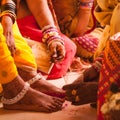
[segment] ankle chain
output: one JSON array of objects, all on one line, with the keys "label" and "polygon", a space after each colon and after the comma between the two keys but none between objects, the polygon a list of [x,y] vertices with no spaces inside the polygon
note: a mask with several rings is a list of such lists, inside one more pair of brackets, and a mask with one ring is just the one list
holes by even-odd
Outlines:
[{"label": "ankle chain", "polygon": [[22,89],[20,93],[18,93],[18,95],[11,99],[7,99],[3,96],[1,99],[1,102],[4,104],[8,104],[8,105],[17,103],[17,102],[23,98],[27,92],[30,86],[27,82],[26,82],[23,89]]}]

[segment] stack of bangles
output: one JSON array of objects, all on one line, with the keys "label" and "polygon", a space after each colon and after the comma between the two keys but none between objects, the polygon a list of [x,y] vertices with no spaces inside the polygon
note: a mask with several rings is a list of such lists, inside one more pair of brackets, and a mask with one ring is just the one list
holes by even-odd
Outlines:
[{"label": "stack of bangles", "polygon": [[100,72],[102,66],[102,62],[103,58],[102,53],[101,56],[97,57],[92,65],[93,68],[98,72]]},{"label": "stack of bangles", "polygon": [[59,42],[64,45],[64,42],[62,38],[59,33],[59,30],[57,29],[58,28],[52,25],[49,25],[45,26],[42,30],[43,35],[42,40],[44,42],[48,45],[48,48],[52,42]]},{"label": "stack of bangles", "polygon": [[85,1],[85,2],[80,0],[79,4],[80,8],[85,9],[92,9],[94,1],[94,0]]},{"label": "stack of bangles", "polygon": [[16,5],[13,3],[6,3],[0,6],[1,11],[0,16],[0,21],[1,21],[3,16],[8,16],[12,19],[13,23],[13,25],[16,19]]}]

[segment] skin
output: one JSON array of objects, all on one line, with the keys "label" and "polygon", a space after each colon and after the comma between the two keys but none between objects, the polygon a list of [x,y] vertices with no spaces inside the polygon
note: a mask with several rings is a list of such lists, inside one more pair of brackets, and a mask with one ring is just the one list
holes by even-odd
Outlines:
[{"label": "skin", "polygon": [[[49,95],[54,96],[61,98],[64,98],[65,96],[65,91],[59,88],[58,88],[55,86],[49,83],[45,80],[40,79],[40,80],[37,81],[31,85],[32,88],[36,90]],[[35,73],[31,72],[33,73],[25,71],[19,68],[18,69],[19,75],[26,81],[30,80],[32,78],[37,74]]]},{"label": "skin", "polygon": [[[49,112],[54,112],[62,109],[62,104],[64,100],[60,99],[61,98],[52,97],[37,91],[31,88],[30,87],[26,94],[21,100],[14,104],[10,105],[3,104],[4,106],[4,108],[12,110],[25,110],[32,111]],[[22,89],[24,85],[24,81],[19,77],[21,76],[17,76],[14,80],[11,80],[13,81],[7,84],[4,84],[3,87],[4,97],[10,99],[16,96]]]},{"label": "skin", "polygon": [[[4,103],[4,108],[8,109],[25,110],[39,111],[44,112],[54,112],[62,109],[62,105],[64,101],[64,100],[57,97],[53,97],[43,93],[43,92],[47,92],[45,93],[49,92],[45,90],[49,90],[53,93],[57,93],[58,95],[60,94],[64,94],[64,91],[50,84],[45,81],[39,80],[39,82],[35,83],[33,86],[33,88],[30,87],[27,93],[21,100],[14,104],[10,105],[5,105]],[[18,75],[17,77],[12,80],[13,81],[3,85],[2,84],[3,88],[4,97],[9,99],[15,97],[22,89],[24,85],[24,82],[28,80],[24,78],[26,77],[21,76],[25,79],[20,78],[22,77]],[[8,16],[3,16],[2,19],[1,23],[3,27],[3,32],[6,38],[6,44],[7,44],[10,51],[13,56],[16,51],[16,49],[13,35],[12,28],[13,23],[10,17]],[[28,75],[30,80],[32,78],[37,74],[36,70],[33,75],[32,72],[27,73],[27,77]],[[5,4],[7,2],[13,2],[10,0],[3,0],[2,3],[3,4]],[[42,86],[42,91],[41,89],[37,90],[33,89],[34,88],[39,89],[35,86]],[[17,71],[20,73],[20,70]]]},{"label": "skin", "polygon": [[[55,26],[54,20],[52,16],[51,12],[48,6],[47,0],[36,0],[36,2],[35,2],[32,0],[26,0],[26,2],[24,1],[22,1],[19,3],[19,7],[17,9],[17,18],[22,18],[31,14],[35,17],[37,23],[40,27],[41,29],[47,25],[51,25]],[[54,62],[59,62],[63,60],[65,56],[65,48],[63,44],[60,43],[62,42],[55,42],[55,41],[51,43],[49,47],[49,49],[51,53],[51,61]],[[36,9],[37,8],[39,9]]]},{"label": "skin", "polygon": [[[78,8],[80,9],[78,13],[78,22],[75,29],[74,33],[74,37],[78,37],[84,35],[84,33],[85,33],[90,19],[91,13],[91,9],[90,9],[83,7]],[[81,0],[81,2],[93,2],[93,0]]]},{"label": "skin", "polygon": [[[87,68],[83,73],[84,77],[83,79],[83,76],[81,76],[74,81],[73,83],[63,86],[64,91],[65,89],[66,94],[66,98],[67,100],[72,102],[72,104],[77,105],[79,105],[83,103],[80,101],[84,100],[82,101],[87,102],[87,100],[85,98],[86,95],[89,100],[90,99],[91,102],[95,102],[97,98],[96,99],[97,95],[98,83],[99,75],[93,67],[89,67],[91,68]],[[82,99],[78,101],[75,101],[75,99],[76,95],[80,97],[78,98]],[[74,95],[72,95],[72,91],[75,90],[78,92],[76,93],[78,94]],[[88,98],[88,96],[95,96],[91,99],[91,98],[92,97]],[[90,89],[85,89],[88,88]],[[85,91],[86,91],[85,93],[84,91]],[[83,95],[83,91],[84,93]]]}]

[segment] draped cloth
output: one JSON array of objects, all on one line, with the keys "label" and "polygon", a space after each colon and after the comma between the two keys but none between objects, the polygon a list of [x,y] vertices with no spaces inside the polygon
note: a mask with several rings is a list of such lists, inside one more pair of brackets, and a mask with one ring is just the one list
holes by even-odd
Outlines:
[{"label": "draped cloth", "polygon": [[[59,24],[61,31],[69,37],[71,37],[74,33],[80,19],[79,17],[80,7],[80,0],[48,0],[52,5],[51,4],[52,8],[51,11],[54,11],[52,12],[55,17],[54,17],[57,24]],[[86,33],[87,31],[87,33],[91,31],[92,30],[93,30],[95,23],[94,23],[95,21],[93,17],[94,17],[92,13],[93,11],[93,9],[92,9],[89,21],[88,22],[88,26],[85,27],[83,31]],[[83,21],[86,22],[88,21]]]},{"label": "draped cloth", "polygon": [[119,87],[120,85],[120,53],[119,55],[120,51],[120,32],[116,34],[115,33],[114,37],[110,37],[112,38],[108,40],[110,41],[107,41],[106,47],[104,51],[104,55],[103,62],[100,74],[99,86],[98,97],[98,120],[104,120],[103,116],[101,112],[101,106],[105,103],[107,96],[109,96],[110,91],[110,87],[112,83],[118,84]]},{"label": "draped cloth", "polygon": [[[120,36],[120,21],[120,1],[118,0],[97,0],[98,5],[96,7],[94,13],[96,18],[101,25],[104,28],[102,36],[98,45],[98,47],[96,51],[95,56],[96,58],[103,50],[104,56],[102,66],[100,73],[99,87],[98,94],[98,120],[104,120],[104,118],[101,112],[101,106],[105,103],[106,99],[106,97],[110,94],[109,90],[112,83],[117,83],[119,82],[120,74],[119,75],[120,67],[120,54],[119,56],[120,50],[120,37],[112,37],[115,36]],[[118,33],[117,35],[115,34]]]},{"label": "draped cloth", "polygon": [[[35,52],[34,53],[37,63],[38,67],[40,71],[45,72],[44,70],[49,71],[51,64],[50,66],[49,62],[50,64],[50,54],[48,54],[48,50],[46,45],[43,46],[42,39],[42,33],[40,29],[40,28],[36,22],[35,18],[31,15],[27,16],[23,18],[17,20],[17,21],[20,31],[23,36],[28,38],[31,39],[32,45],[34,45],[33,41],[37,41],[38,42],[36,46],[36,47],[33,48],[33,51],[37,51]],[[50,72],[49,72],[48,79],[56,79],[64,76],[66,73],[68,69],[69,68],[73,58],[74,58],[76,51],[76,45],[66,36],[62,34],[61,35],[63,38],[66,51],[66,54],[64,60],[58,63],[55,63],[52,68]],[[45,56],[43,57],[41,57],[41,56],[42,53],[42,56]],[[46,68],[46,69],[43,68],[47,67]],[[30,44],[30,41],[29,42]],[[36,45],[36,42],[35,43]],[[44,49],[41,49],[42,48]]]},{"label": "draped cloth", "polygon": [[0,55],[1,53],[0,58],[0,82],[1,84],[5,84],[11,81],[16,77],[18,73],[17,71],[17,67],[25,69],[27,65],[32,71],[36,70],[36,66],[37,68],[35,61],[34,55],[32,53],[31,49],[28,45],[27,43],[21,35],[18,28],[17,24],[15,23],[13,26],[14,38],[16,47],[16,51],[14,56],[12,58],[10,51],[8,49],[5,38],[3,34],[3,32],[1,24],[0,25]]}]

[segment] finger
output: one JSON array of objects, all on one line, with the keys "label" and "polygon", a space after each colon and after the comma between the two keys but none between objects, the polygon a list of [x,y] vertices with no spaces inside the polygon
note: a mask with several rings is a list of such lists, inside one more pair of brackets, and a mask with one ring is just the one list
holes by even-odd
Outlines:
[{"label": "finger", "polygon": [[62,46],[58,46],[57,50],[58,58],[56,59],[60,60],[64,58],[65,56],[65,52],[66,54],[65,49],[63,45]]},{"label": "finger", "polygon": [[16,48],[14,46],[10,46],[9,49],[11,53],[11,54],[13,57],[16,51]]},{"label": "finger", "polygon": [[75,102],[75,96],[68,96],[67,95],[66,100],[71,102]]},{"label": "finger", "polygon": [[62,89],[65,90],[72,89],[70,90],[75,89],[79,86],[79,85],[80,84],[67,84],[69,85],[64,85]]}]

